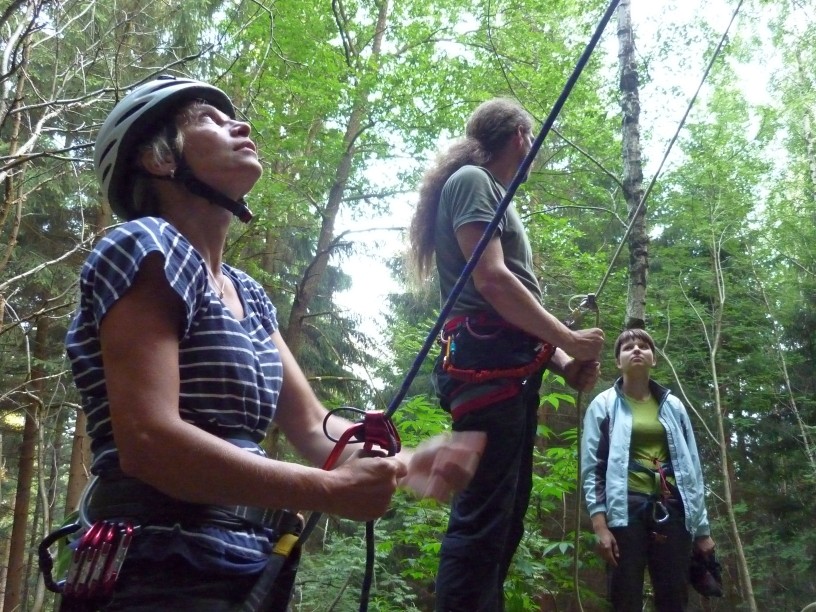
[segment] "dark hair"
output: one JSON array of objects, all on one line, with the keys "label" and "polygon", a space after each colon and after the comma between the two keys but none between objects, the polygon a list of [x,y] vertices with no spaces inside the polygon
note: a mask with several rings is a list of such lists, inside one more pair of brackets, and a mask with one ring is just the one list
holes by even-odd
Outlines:
[{"label": "dark hair", "polygon": [[648,344],[652,352],[656,353],[656,347],[653,339],[645,330],[638,328],[631,328],[623,331],[616,340],[614,346],[614,355],[616,359],[619,357],[621,347],[623,343],[632,340],[643,340]]},{"label": "dark hair", "polygon": [[528,132],[532,131],[532,118],[515,100],[504,98],[494,98],[479,105],[471,115],[466,125],[466,136],[453,144],[447,152],[437,157],[435,164],[427,171],[420,186],[418,205],[412,220],[409,234],[412,250],[412,258],[416,269],[420,276],[427,276],[432,262],[434,251],[436,216],[442,189],[447,181],[457,170],[466,165],[484,165],[490,162],[494,155],[501,151],[519,127]]}]

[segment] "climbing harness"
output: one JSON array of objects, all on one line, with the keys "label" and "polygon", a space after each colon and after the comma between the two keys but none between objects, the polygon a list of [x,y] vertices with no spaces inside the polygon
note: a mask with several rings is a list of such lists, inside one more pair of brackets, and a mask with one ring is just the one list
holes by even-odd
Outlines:
[{"label": "climbing harness", "polygon": [[[522,332],[502,319],[484,313],[475,315],[464,315],[450,319],[444,326],[437,341],[442,350],[442,368],[445,373],[463,382],[478,383],[501,378],[524,379],[547,364],[555,350],[553,346]],[[507,335],[511,335],[510,340],[515,352],[525,353],[530,351],[518,351],[519,340],[532,344],[533,357],[514,367],[501,367],[514,359],[512,355],[508,356],[503,353],[492,356],[497,363],[493,368],[477,368],[457,367],[461,345],[471,339],[477,342],[503,339]],[[490,350],[495,350],[493,344]]]},{"label": "climbing harness", "polygon": [[660,495],[650,495],[644,505],[644,509],[651,508],[651,519],[657,526],[666,523],[670,518],[669,507],[670,503],[670,499],[674,498],[668,478],[673,476],[674,472],[670,462],[662,463],[657,459],[653,457],[652,462],[655,469],[651,469],[636,460],[630,459],[628,469],[631,472],[647,474],[652,477],[656,477],[659,483]]},{"label": "climbing harness", "polygon": [[[44,538],[38,548],[38,559],[45,586],[61,596],[60,612],[75,612],[97,610],[109,600],[132,541],[137,537],[144,526],[176,523],[213,525],[229,529],[252,527],[271,530],[274,543],[264,574],[273,584],[264,592],[274,597],[258,597],[251,607],[238,609],[256,611],[284,611],[288,601],[299,559],[298,538],[304,523],[299,515],[287,510],[274,510],[245,506],[225,506],[188,503],[169,497],[137,479],[112,473],[104,478],[93,476],[86,486],[76,512],[70,521]],[[57,553],[59,578],[54,577],[55,563],[50,551],[55,544],[62,547]]]},{"label": "climbing harness", "polygon": [[[443,409],[448,410],[455,422],[466,414],[520,394],[528,378],[545,367],[554,352],[555,347],[515,327],[494,314],[484,312],[451,318],[443,327],[437,340],[441,348],[440,356],[435,367],[434,383]],[[472,393],[474,385],[479,385],[479,393]]]}]

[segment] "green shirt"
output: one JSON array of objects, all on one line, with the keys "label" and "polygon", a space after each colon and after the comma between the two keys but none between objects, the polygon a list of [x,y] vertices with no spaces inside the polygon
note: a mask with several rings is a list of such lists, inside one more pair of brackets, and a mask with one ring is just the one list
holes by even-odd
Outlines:
[{"label": "green shirt", "polygon": [[[471,222],[490,223],[498,206],[507,190],[483,167],[468,165],[461,168],[450,177],[442,189],[436,221],[435,253],[442,301],[447,299],[467,262],[456,239],[455,232],[459,227]],[[541,291],[533,271],[531,248],[521,218],[511,203],[497,227],[504,255],[505,265],[537,299],[541,300]],[[466,283],[451,313],[457,314],[495,311],[477,291],[471,277]]]},{"label": "green shirt", "polygon": [[649,474],[639,471],[630,470],[628,477],[628,487],[630,492],[659,495],[661,492],[659,475],[655,470],[655,458],[660,466],[669,460],[668,444],[665,429],[658,419],[658,412],[659,408],[657,400],[651,395],[647,401],[639,401],[625,395],[626,401],[632,412],[632,431],[630,447],[630,460],[639,463],[654,473]]}]

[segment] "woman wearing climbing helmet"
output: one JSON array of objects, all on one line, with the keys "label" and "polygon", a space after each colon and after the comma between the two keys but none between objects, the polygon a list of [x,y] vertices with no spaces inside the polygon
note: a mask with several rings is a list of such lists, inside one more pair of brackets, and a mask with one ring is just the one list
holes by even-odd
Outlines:
[{"label": "woman wearing climbing helmet", "polygon": [[[279,332],[276,310],[258,282],[221,259],[231,217],[252,218],[244,199],[263,172],[247,123],[239,120],[230,99],[215,86],[188,79],[160,78],[135,88],[117,104],[99,131],[93,158],[97,176],[114,213],[128,221],[103,236],[81,269],[80,304],[65,341],[92,442],[94,485],[87,496],[86,516],[118,545],[121,526],[133,526],[132,540],[111,596],[102,579],[69,587],[66,599],[87,602],[108,610],[227,610],[246,599],[290,516],[270,509],[322,511],[362,521],[383,515],[397,486],[407,483],[422,494],[444,499],[467,482],[475,467],[479,441],[435,439],[415,452],[388,458],[358,457],[344,450],[339,467],[332,471],[267,458],[259,445],[273,420],[299,453],[314,466],[322,466],[334,445],[322,432],[325,412]],[[338,439],[350,424],[339,419],[328,419],[329,434]],[[278,606],[285,607],[290,584],[283,587]]]}]

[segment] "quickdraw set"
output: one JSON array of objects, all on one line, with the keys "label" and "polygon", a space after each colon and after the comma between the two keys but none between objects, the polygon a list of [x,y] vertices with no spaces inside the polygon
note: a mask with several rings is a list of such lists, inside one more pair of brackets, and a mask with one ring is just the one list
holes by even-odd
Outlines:
[{"label": "quickdraw set", "polygon": [[63,597],[70,597],[82,599],[105,599],[113,593],[113,588],[120,571],[134,533],[134,525],[129,522],[110,522],[102,520],[94,523],[82,537],[73,553],[63,591]]},{"label": "quickdraw set", "polygon": [[40,543],[38,550],[39,561],[45,585],[51,591],[62,595],[61,611],[91,609],[111,596],[117,579],[133,537],[138,528],[132,522],[99,520],[93,523],[75,542],[67,568],[62,568],[65,578],[57,580],[53,578],[54,562],[49,548],[82,529],[81,522],[71,523],[53,532]]}]

